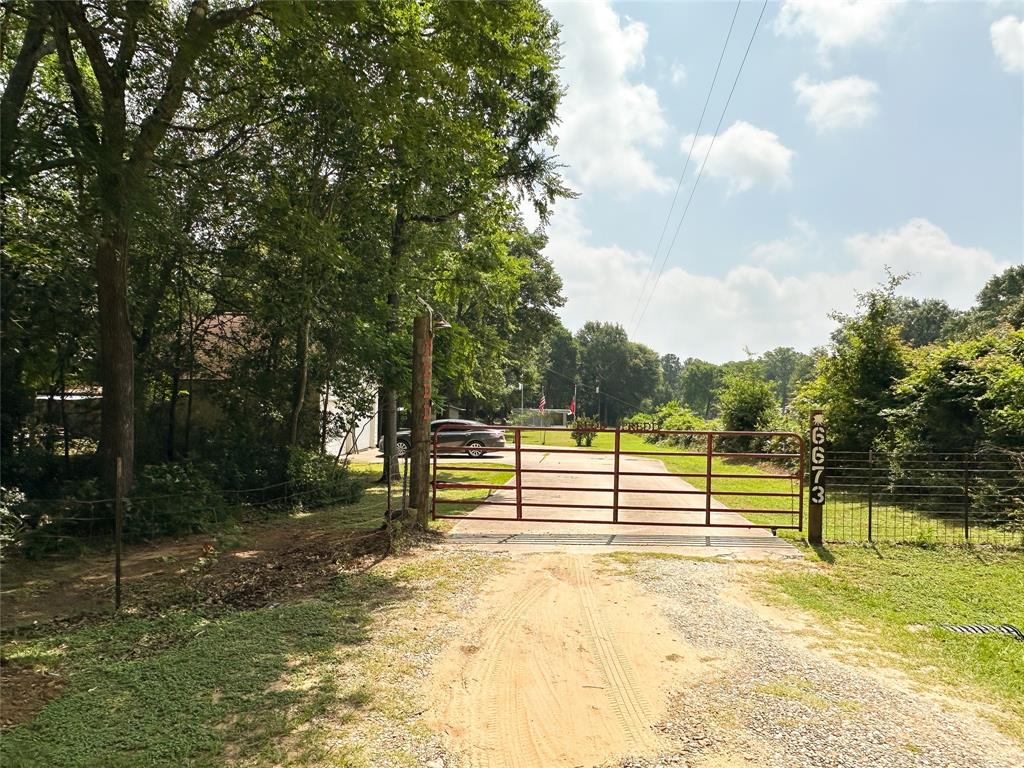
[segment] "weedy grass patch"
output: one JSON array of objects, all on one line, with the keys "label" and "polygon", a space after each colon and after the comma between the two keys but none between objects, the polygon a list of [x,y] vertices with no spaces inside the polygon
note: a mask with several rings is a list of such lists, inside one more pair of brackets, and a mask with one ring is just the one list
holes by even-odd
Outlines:
[{"label": "weedy grass patch", "polygon": [[771,584],[789,600],[820,618],[840,639],[851,638],[868,649],[861,661],[877,663],[880,655],[886,663],[895,663],[917,679],[953,686],[968,684],[992,701],[1004,714],[1001,725],[1024,742],[1024,643],[1006,636],[957,634],[939,626],[943,624],[1011,624],[1024,629],[1024,552],[974,548],[842,545],[816,549],[822,563],[814,569],[786,569],[771,576]]},{"label": "weedy grass patch", "polygon": [[[386,503],[383,489],[371,484],[364,498],[350,506],[303,511],[240,530],[223,550],[181,546],[178,554],[154,561],[167,569],[149,575],[145,602],[133,603],[118,617],[93,614],[5,632],[2,648],[5,675],[14,670],[33,670],[60,679],[56,697],[4,732],[0,744],[0,763],[7,768],[42,768],[51,766],[121,768],[203,767],[229,764],[373,766],[387,750],[401,752],[406,746],[375,747],[382,729],[406,733],[406,744],[418,738],[406,724],[415,713],[414,660],[428,657],[439,645],[431,634],[452,624],[439,619],[501,565],[480,555],[419,552],[415,547],[382,562],[343,549],[379,527]],[[407,753],[398,764],[416,765],[418,757]],[[129,599],[140,584],[126,584]],[[373,466],[361,472],[372,483]],[[45,564],[36,563],[45,584]],[[82,562],[84,576],[94,573]],[[32,599],[46,600],[45,590]]]},{"label": "weedy grass patch", "polygon": [[[141,766],[222,765],[226,754],[243,761],[265,756],[274,741],[307,723],[340,698],[330,678],[297,687],[275,685],[284,675],[294,675],[299,665],[323,662],[323,658],[367,642],[371,613],[386,603],[403,600],[407,593],[397,581],[367,574],[346,575],[316,597],[296,603],[209,617],[187,610],[150,618],[122,618],[86,628],[9,642],[3,652],[11,663],[59,671],[68,680],[63,696],[49,703],[35,718],[6,732],[0,752],[4,766]],[[340,702],[354,708],[360,703],[343,696]]]}]

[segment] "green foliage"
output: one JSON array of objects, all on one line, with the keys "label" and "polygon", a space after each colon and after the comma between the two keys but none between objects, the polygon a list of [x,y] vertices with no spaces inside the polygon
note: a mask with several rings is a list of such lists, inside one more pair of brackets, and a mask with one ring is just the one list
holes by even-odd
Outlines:
[{"label": "green foliage", "polygon": [[24,526],[25,522],[20,507],[25,503],[25,496],[19,489],[0,486],[0,553],[13,543]]},{"label": "green foliage", "polygon": [[947,339],[951,329],[959,320],[963,313],[958,312],[950,307],[945,301],[934,299],[921,300],[904,297],[896,297],[893,306],[894,317],[900,328],[901,339],[911,347],[920,347]]},{"label": "green foliage", "polygon": [[573,422],[573,428],[571,433],[571,437],[577,447],[591,447],[597,434],[596,429],[600,428],[600,422],[594,417],[583,415],[577,415]]},{"label": "green foliage", "polygon": [[1019,450],[1024,449],[1024,331],[992,331],[978,338],[923,349],[911,357],[909,372],[893,386],[896,404],[884,413],[889,426],[885,441],[889,449],[900,452],[929,451],[940,445],[947,451],[970,450],[989,445]]},{"label": "green foliage", "polygon": [[892,386],[908,372],[907,348],[900,339],[900,328],[894,316],[895,291],[901,281],[894,277],[887,285],[859,296],[859,312],[854,316],[836,315],[840,326],[834,334],[828,355],[819,359],[814,378],[800,390],[799,398],[804,411],[816,405],[823,407],[829,427],[829,439],[835,448],[841,450],[868,450],[887,427],[882,413],[896,404]]},{"label": "green foliage", "polygon": [[771,429],[777,410],[777,405],[772,387],[768,382],[751,376],[735,375],[727,378],[719,396],[719,405],[724,431],[764,431]]},{"label": "green foliage", "polygon": [[645,442],[651,444],[664,443],[671,446],[688,447],[702,443],[704,438],[684,435],[665,435],[658,433],[645,434],[643,430],[654,429],[672,431],[692,431],[696,432],[714,430],[718,427],[716,423],[700,417],[687,407],[674,400],[663,405],[655,413],[639,413],[624,420],[622,425],[624,429],[638,429]]},{"label": "green foliage", "polygon": [[319,453],[298,448],[289,450],[288,464],[289,492],[305,506],[318,506],[328,504],[350,504],[360,500],[365,486],[348,471],[347,467],[335,463],[334,459]]},{"label": "green foliage", "polygon": [[949,334],[961,339],[980,334],[1004,324],[1018,330],[1024,328],[1024,265],[1017,265],[1008,268],[1003,272],[992,277],[977,295],[976,304],[971,310],[953,319],[950,323]]},{"label": "green foliage", "polygon": [[124,531],[126,539],[151,538],[162,535],[177,535],[202,531],[219,521],[225,520],[228,513],[224,500],[209,478],[209,468],[201,468],[189,462],[149,465],[139,472],[138,483],[126,505]]},{"label": "green foliage", "polygon": [[713,415],[716,394],[721,385],[722,371],[718,366],[698,359],[690,358],[684,362],[680,375],[678,396],[683,403],[705,418],[709,418]]},{"label": "green foliage", "polygon": [[578,380],[586,386],[578,395],[587,409],[596,413],[599,421],[609,424],[618,423],[623,417],[636,410],[640,401],[653,396],[657,390],[660,378],[660,360],[656,353],[644,345],[630,341],[624,329],[616,324],[590,321],[574,335],[579,353]]},{"label": "green foliage", "polygon": [[[537,375],[539,349],[563,302],[560,279],[543,253],[545,235],[527,230],[518,207],[525,201],[545,219],[554,199],[569,195],[550,150],[561,92],[557,77],[557,24],[535,0],[500,3],[260,3],[260,9],[212,7],[200,35],[191,37],[187,6],[99,2],[85,9],[20,3],[1,54],[3,74],[26,65],[30,81],[22,102],[4,115],[4,203],[2,413],[0,439],[6,479],[30,496],[80,495],[73,486],[97,475],[96,462],[58,455],[62,413],[39,414],[36,395],[107,385],[107,396],[130,381],[136,392],[120,423],[134,419],[137,495],[167,488],[199,496],[294,481],[320,500],[356,493],[325,460],[289,458],[289,450],[314,451],[343,436],[354,421],[373,415],[378,385],[408,395],[411,319],[427,300],[453,327],[435,339],[437,400],[492,400],[506,394],[508,369]],[[113,242],[127,268],[123,313],[113,312],[135,358],[102,376],[98,370],[97,280],[110,272],[98,254]],[[205,527],[204,515],[162,507],[148,509],[145,535]],[[20,53],[29,18],[41,20],[45,42],[34,61]],[[169,112],[148,120],[172,80],[182,97],[168,99]],[[74,101],[68,71],[81,70],[85,97]],[[176,464],[187,458],[203,466],[207,485]],[[69,424],[71,436],[98,438],[96,425]],[[76,26],[93,29],[98,44],[89,50]],[[156,140],[140,148],[142,118]],[[195,57],[170,67],[178,49]],[[108,74],[125,98],[112,98]],[[52,43],[67,34],[69,51]]]}]

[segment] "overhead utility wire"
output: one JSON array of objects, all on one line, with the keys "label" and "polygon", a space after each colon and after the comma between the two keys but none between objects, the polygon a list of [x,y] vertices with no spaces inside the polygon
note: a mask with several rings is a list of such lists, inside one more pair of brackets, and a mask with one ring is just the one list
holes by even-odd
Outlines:
[{"label": "overhead utility wire", "polygon": [[[547,366],[545,370],[573,383],[581,389],[594,389],[590,386],[578,382],[572,377],[566,375]],[[606,391],[604,395],[609,398],[634,408],[638,410],[642,410],[642,406],[638,405],[637,403],[624,400]]]},{"label": "overhead utility wire", "polygon": [[644,281],[630,316],[629,323],[632,323],[641,304],[662,244],[675,207],[676,202],[688,168],[696,141],[699,135],[724,57],[734,26],[742,0],[738,0],[718,61],[693,138],[668,211],[655,248],[645,274]]},{"label": "overhead utility wire", "polygon": [[752,45],[757,33],[767,5],[767,0],[765,0],[742,59],[710,144],[692,188],[689,196],[668,248],[665,253],[656,279],[633,330],[634,335],[644,317],[655,292],[666,265],[668,257],[673,248],[683,222],[690,207],[697,187],[702,176],[716,140]]}]

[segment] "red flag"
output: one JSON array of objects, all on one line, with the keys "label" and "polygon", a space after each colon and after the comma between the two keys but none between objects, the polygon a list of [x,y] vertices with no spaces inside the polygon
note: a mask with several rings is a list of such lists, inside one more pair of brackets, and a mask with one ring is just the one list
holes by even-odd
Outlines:
[{"label": "red flag", "polygon": [[546,403],[546,399],[544,394],[542,393],[539,403],[539,409],[542,413],[545,409]]},{"label": "red flag", "polygon": [[569,410],[572,415],[575,416],[576,410],[576,402],[574,395],[569,405]]}]

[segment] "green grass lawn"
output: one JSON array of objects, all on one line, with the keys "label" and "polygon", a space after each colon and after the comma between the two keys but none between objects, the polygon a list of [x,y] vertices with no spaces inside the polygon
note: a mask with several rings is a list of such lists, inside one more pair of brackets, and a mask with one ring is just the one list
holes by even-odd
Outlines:
[{"label": "green grass lawn", "polygon": [[842,649],[848,650],[842,640],[850,639],[871,650],[851,651],[861,663],[873,665],[879,663],[890,664],[895,660],[916,679],[956,686],[971,685],[1005,713],[997,718],[1004,729],[1024,741],[1024,642],[1001,636],[962,635],[940,628],[937,624],[1012,624],[1024,630],[1024,553],[977,548],[839,545],[816,550],[823,563],[813,571],[791,569],[771,576],[771,583],[792,602],[818,616],[835,633]]},{"label": "green grass lawn", "polygon": [[[343,518],[357,525],[364,520],[375,520],[379,525],[386,496],[386,487],[377,482],[383,471],[383,463],[370,464],[352,464],[352,471],[367,479],[368,487],[364,499],[355,504],[335,508],[335,514],[340,513]],[[437,480],[445,482],[501,485],[508,481],[514,473],[514,467],[498,463],[485,465],[499,471],[479,471],[462,469],[457,465],[446,465],[442,463],[438,466]],[[488,493],[487,489],[443,489],[438,491],[438,495],[449,499],[458,500],[463,503],[438,505],[438,513],[461,514],[475,509]],[[392,503],[396,506],[401,505],[402,485],[400,480],[392,485]]]}]

